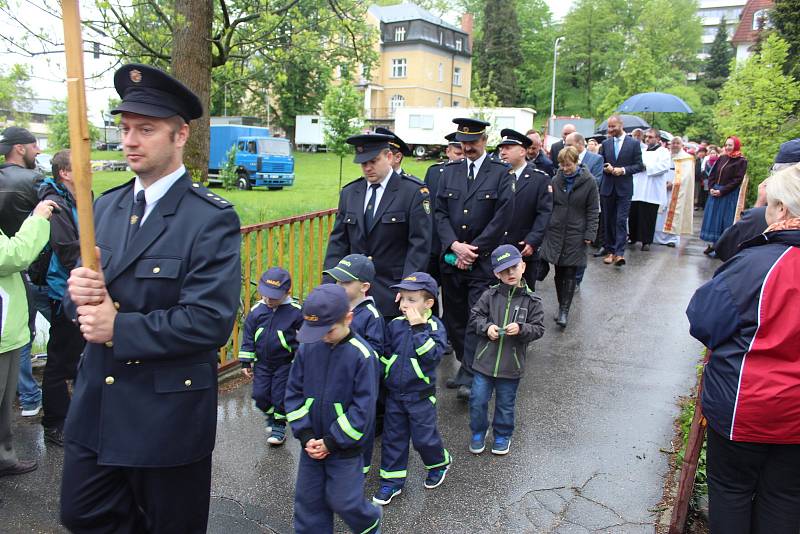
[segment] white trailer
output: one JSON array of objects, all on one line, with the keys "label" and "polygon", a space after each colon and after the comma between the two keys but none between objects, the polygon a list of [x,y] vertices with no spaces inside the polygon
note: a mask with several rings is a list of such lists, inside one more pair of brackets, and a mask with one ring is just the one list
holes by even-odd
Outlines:
[{"label": "white trailer", "polygon": [[495,146],[500,139],[500,131],[505,128],[511,128],[524,134],[533,127],[536,111],[530,108],[477,108],[455,107],[400,107],[395,110],[394,132],[409,145],[415,156],[422,157],[427,154],[439,152],[446,143],[444,136],[454,131],[456,127],[452,120],[458,117],[480,118],[490,123],[488,146]]},{"label": "white trailer", "polygon": [[311,152],[315,152],[325,149],[324,128],[324,118],[319,115],[297,115],[295,121],[295,136],[294,143],[296,149]]}]

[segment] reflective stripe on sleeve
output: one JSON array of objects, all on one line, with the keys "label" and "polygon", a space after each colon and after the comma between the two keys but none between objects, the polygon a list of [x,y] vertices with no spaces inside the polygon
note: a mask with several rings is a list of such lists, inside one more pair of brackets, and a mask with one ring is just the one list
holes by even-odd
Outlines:
[{"label": "reflective stripe on sleeve", "polygon": [[307,415],[308,415],[311,406],[314,401],[314,398],[307,398],[302,406],[296,410],[291,412],[286,415],[287,421],[291,423]]},{"label": "reflective stripe on sleeve", "polygon": [[369,359],[371,355],[370,349],[361,342],[355,338],[350,338],[349,343],[356,347],[361,351],[365,358]]},{"label": "reflective stripe on sleeve", "polygon": [[359,440],[363,437],[363,433],[355,429],[350,423],[340,403],[334,403],[334,407],[337,415],[337,422],[345,434],[355,441]]},{"label": "reflective stripe on sleeve", "polygon": [[372,313],[375,318],[381,318],[380,314],[375,306],[369,303],[365,307]]},{"label": "reflective stripe on sleeve", "polygon": [[254,360],[255,358],[255,354],[254,352],[244,351],[240,351],[238,354],[238,358],[241,360]]},{"label": "reflective stripe on sleeve", "polygon": [[435,343],[432,338],[429,337],[425,343],[419,347],[415,349],[418,356],[421,356],[431,350],[435,345]]}]

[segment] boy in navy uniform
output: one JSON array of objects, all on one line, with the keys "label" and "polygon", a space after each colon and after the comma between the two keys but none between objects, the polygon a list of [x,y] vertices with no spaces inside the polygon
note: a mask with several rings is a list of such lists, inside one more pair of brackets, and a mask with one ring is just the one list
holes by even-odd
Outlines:
[{"label": "boy in navy uniform", "polygon": [[492,253],[492,265],[494,274],[502,282],[486,290],[472,310],[470,327],[480,336],[473,367],[475,373],[470,400],[470,427],[472,434],[470,453],[479,454],[485,449],[485,437],[488,426],[488,405],[494,389],[496,396],[493,423],[494,436],[492,454],[504,455],[509,452],[514,423],[516,393],[522,375],[528,344],[542,337],[544,331],[541,299],[527,287],[523,276],[526,266],[522,256],[515,246],[508,244],[496,248]]},{"label": "boy in navy uniform", "polygon": [[265,415],[266,427],[270,429],[271,434],[267,441],[270,445],[282,445],[285,440],[285,427],[286,413],[284,407],[285,389],[291,363],[298,346],[297,333],[303,322],[300,306],[289,294],[291,287],[291,278],[289,272],[279,267],[272,267],[260,276],[258,291],[262,298],[250,311],[245,322],[242,345],[239,354],[243,373],[253,380],[252,396],[257,406]]},{"label": "boy in navy uniform", "polygon": [[381,485],[372,501],[384,506],[400,493],[406,478],[410,439],[422,458],[427,474],[424,486],[429,489],[440,486],[451,463],[450,455],[443,445],[436,423],[436,370],[447,345],[447,337],[443,324],[431,311],[438,288],[434,279],[426,273],[414,272],[392,287],[400,292],[399,308],[403,315],[390,322],[387,328],[387,356],[380,359],[384,364],[384,381],[387,393],[380,472]]},{"label": "boy in navy uniform", "polygon": [[[351,254],[340,260],[337,266],[325,272],[336,280],[336,283],[345,289],[353,316],[350,327],[353,332],[363,337],[380,357],[384,354],[385,323],[383,317],[374,305],[374,298],[367,296],[375,275],[374,265],[370,259],[360,254]],[[371,465],[375,432],[368,436],[364,446],[364,474],[368,473]],[[375,359],[376,383],[380,383],[381,364]],[[379,400],[378,412],[376,414],[376,425],[381,424],[377,419],[383,416],[383,407]]]},{"label": "boy in navy uniform", "polygon": [[353,532],[365,534],[378,531],[381,511],[363,497],[363,444],[373,427],[377,394],[374,361],[377,356],[364,339],[351,331],[352,314],[345,289],[334,284],[322,284],[309,293],[302,307],[304,322],[298,334],[301,344],[291,368],[285,399],[288,419],[294,436],[299,439],[304,450],[300,457],[296,487],[294,514],[295,533],[333,533],[333,513],[338,514]]}]

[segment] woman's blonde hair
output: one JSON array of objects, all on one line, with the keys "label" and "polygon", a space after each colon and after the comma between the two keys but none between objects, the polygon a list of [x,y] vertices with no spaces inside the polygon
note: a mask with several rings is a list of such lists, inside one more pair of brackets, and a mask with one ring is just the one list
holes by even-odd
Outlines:
[{"label": "woman's blonde hair", "polygon": [[800,217],[800,164],[797,164],[781,170],[770,176],[766,186],[766,191],[768,203],[779,202],[785,206],[792,217]]},{"label": "woman's blonde hair", "polygon": [[559,152],[558,157],[558,163],[563,165],[568,162],[575,164],[577,164],[579,159],[579,155],[578,150],[571,146],[566,146]]}]

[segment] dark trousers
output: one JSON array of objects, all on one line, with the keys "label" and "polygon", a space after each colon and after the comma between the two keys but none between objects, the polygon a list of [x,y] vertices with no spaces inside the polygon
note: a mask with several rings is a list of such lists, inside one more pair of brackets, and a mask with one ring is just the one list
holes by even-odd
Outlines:
[{"label": "dark trousers", "polygon": [[74,380],[76,376],[78,363],[85,345],[85,341],[78,326],[62,313],[61,306],[61,301],[51,301],[51,315],[49,339],[47,345],[48,358],[44,370],[42,384],[43,414],[42,423],[45,428],[62,428],[66,417],[70,402],[67,380]]},{"label": "dark trousers", "polygon": [[620,196],[613,194],[609,196],[601,196],[601,202],[602,210],[605,215],[604,223],[605,229],[605,237],[604,246],[608,252],[620,256],[624,255],[625,246],[627,238],[627,225],[631,202],[631,196]]},{"label": "dark trousers", "polygon": [[473,434],[485,435],[489,425],[488,416],[488,407],[493,391],[495,392],[495,404],[492,425],[495,437],[502,437],[511,438],[515,427],[515,402],[520,379],[501,378],[491,377],[478,372],[474,379],[470,399],[470,429]]},{"label": "dark trousers", "polygon": [[537,281],[538,268],[539,264],[538,253],[536,253],[525,259],[525,270],[523,277],[528,287],[531,291],[535,291],[535,285]]},{"label": "dark trousers", "polygon": [[256,363],[253,368],[253,384],[252,397],[260,410],[270,417],[273,422],[280,426],[285,426],[286,414],[284,404],[286,386],[291,365],[287,364],[272,367],[266,363]]},{"label": "dark trousers", "polygon": [[442,439],[437,428],[437,414],[435,406],[436,401],[435,397],[420,399],[412,394],[410,399],[398,397],[389,392],[386,403],[385,423],[382,444],[380,477],[382,485],[387,485],[397,488],[403,487],[406,478],[409,450],[409,439],[421,457],[426,469],[440,468],[451,463],[448,451],[444,448]]},{"label": "dark trousers", "polygon": [[629,236],[632,243],[640,242],[643,244],[652,244],[653,240],[658,213],[659,205],[640,201],[631,202],[629,222]]},{"label": "dark trousers", "polygon": [[603,246],[605,242],[605,213],[601,210],[599,214],[598,223],[598,230],[597,235],[593,243],[593,244],[597,249]]},{"label": "dark trousers", "polygon": [[348,458],[330,456],[322,460],[311,459],[306,452],[301,451],[296,486],[294,509],[294,533],[302,534],[334,533],[333,514],[338,514],[352,532],[366,534],[378,530],[381,513],[379,508],[367,501],[364,495],[364,478],[361,454]]},{"label": "dark trousers", "polygon": [[471,309],[477,302],[484,291],[488,288],[492,281],[486,278],[458,273],[442,273],[443,306],[444,307],[443,320],[456,358],[461,364],[455,381],[460,385],[470,386],[472,382],[472,363],[477,340],[477,336],[473,330],[467,328]]},{"label": "dark trousers", "polygon": [[711,534],[797,534],[800,530],[800,444],[788,445],[779,445],[730,441],[709,427],[707,435],[707,458],[710,528]]},{"label": "dark trousers", "polygon": [[560,266],[556,265],[554,268],[554,280],[559,308],[564,308],[568,311],[571,305],[577,283],[577,276],[578,268],[574,266]]},{"label": "dark trousers", "polygon": [[67,440],[64,445],[64,464],[61,489],[61,521],[72,533],[101,534],[134,534],[149,533],[158,534],[205,533],[207,528],[211,480],[211,455],[197,462],[183,466],[158,468],[139,468],[98,465],[96,453],[87,447]]}]

